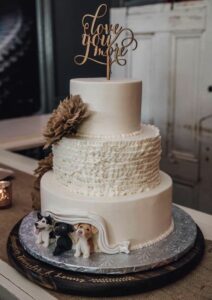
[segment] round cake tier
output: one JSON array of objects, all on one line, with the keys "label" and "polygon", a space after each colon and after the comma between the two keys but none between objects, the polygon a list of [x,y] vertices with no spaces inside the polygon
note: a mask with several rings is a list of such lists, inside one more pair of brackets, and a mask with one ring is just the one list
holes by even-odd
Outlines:
[{"label": "round cake tier", "polygon": [[[96,226],[101,234],[106,233],[107,236],[100,237],[100,240],[107,240],[108,246],[104,248],[109,249],[107,253],[115,253],[115,245],[121,245],[119,251],[122,253],[124,242],[130,244],[130,249],[137,249],[149,245],[166,237],[173,229],[171,208],[172,198],[172,179],[166,174],[160,171],[161,182],[157,187],[150,191],[130,196],[116,197],[85,197],[74,194],[68,189],[57,181],[53,171],[49,171],[42,177],[41,184],[41,206],[43,214],[52,214],[58,220],[69,223],[90,223]],[[100,231],[102,225],[104,230]]]},{"label": "round cake tier", "polygon": [[56,177],[61,184],[67,186],[72,193],[87,196],[117,196],[130,195],[150,190],[160,183],[159,169],[159,165],[161,154],[161,139],[159,131],[156,127],[149,125],[142,125],[141,131],[138,135],[122,138],[107,139],[101,138],[87,138],[79,137],[63,138],[58,144],[53,147],[53,166]]},{"label": "round cake tier", "polygon": [[70,82],[70,94],[75,95],[80,95],[83,101],[88,104],[91,114],[89,118],[85,120],[79,129],[78,133],[92,136],[99,135],[104,135],[108,136],[132,133],[140,129],[141,115],[141,91],[142,83],[138,80],[107,80],[104,78],[87,78],[81,79],[72,79]]}]

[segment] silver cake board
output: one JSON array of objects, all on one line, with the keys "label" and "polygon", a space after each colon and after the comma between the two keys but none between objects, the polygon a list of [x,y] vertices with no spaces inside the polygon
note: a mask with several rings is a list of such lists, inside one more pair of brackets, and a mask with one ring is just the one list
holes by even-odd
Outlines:
[{"label": "silver cake board", "polygon": [[82,257],[76,258],[74,256],[74,250],[67,251],[60,256],[53,256],[55,244],[53,244],[46,248],[35,243],[35,235],[33,231],[34,225],[37,219],[36,212],[32,212],[22,220],[19,230],[19,238],[22,246],[31,256],[43,262],[64,270],[86,273],[99,274],[108,274],[112,275],[117,274],[124,274],[145,271],[151,269],[157,268],[177,260],[190,250],[194,245],[197,234],[197,229],[196,225],[190,216],[178,207],[173,206],[173,212],[174,230],[164,239],[150,246],[145,247],[132,251],[128,254],[121,253],[112,255],[101,253],[95,253],[91,254],[90,258],[86,259]]},{"label": "silver cake board", "polygon": [[[9,235],[7,246],[8,257],[10,262],[16,270],[33,282],[43,287],[59,292],[89,297],[123,296],[145,292],[155,289],[160,288],[181,278],[190,272],[200,261],[204,253],[204,238],[200,230],[188,215],[178,208],[174,207],[173,211],[175,226],[174,231],[163,241],[151,246],[139,250],[139,252],[132,251],[130,255],[124,254],[120,254],[120,266],[116,260],[114,260],[114,255],[96,254],[89,259],[86,264],[84,260],[68,261],[64,261],[64,257],[61,256],[59,261],[52,260],[52,254],[47,250],[43,252],[34,249],[29,248],[34,244],[23,247],[23,243],[29,241],[22,238],[26,235],[30,237],[31,231],[31,226],[35,216],[33,213],[30,214],[16,224]],[[100,263],[102,259],[102,264],[97,266],[97,262]],[[102,270],[107,273],[102,275]],[[78,271],[71,271],[72,268]],[[34,253],[34,255],[29,254],[29,252]],[[71,258],[73,253],[69,253]],[[22,242],[19,241],[21,236]],[[115,266],[111,264],[115,262]]]}]

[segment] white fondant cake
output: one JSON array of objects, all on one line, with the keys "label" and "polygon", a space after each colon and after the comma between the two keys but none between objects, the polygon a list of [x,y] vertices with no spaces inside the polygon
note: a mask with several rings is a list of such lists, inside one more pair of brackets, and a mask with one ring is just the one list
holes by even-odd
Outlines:
[{"label": "white fondant cake", "polygon": [[104,136],[111,136],[125,134],[130,134],[139,130],[140,130],[141,116],[141,88],[142,86],[141,81],[135,80],[111,80],[109,81],[103,78],[96,78],[92,79],[72,79],[70,83],[70,94],[75,95],[80,95],[84,102],[89,103],[89,110],[91,111],[91,115],[82,125],[79,129],[78,134],[93,136],[99,135]]},{"label": "white fondant cake", "polygon": [[[90,220],[96,222],[92,217],[92,213],[100,216],[105,220],[108,242],[111,246],[119,244],[125,241],[130,241],[130,249],[139,248],[152,243],[167,235],[172,228],[171,206],[172,190],[172,182],[169,176],[164,173],[160,172],[161,181],[160,185],[150,191],[145,192],[128,196],[112,197],[89,197],[77,195],[70,192],[70,190],[57,181],[52,170],[43,175],[41,188],[42,206],[42,211],[57,215],[65,220],[75,212],[78,217],[86,215]],[[73,218],[72,223],[78,223]],[[82,217],[81,222],[84,222]]]},{"label": "white fondant cake", "polygon": [[58,144],[53,146],[53,171],[46,173],[41,180],[41,198],[42,212],[46,214],[51,213],[56,219],[71,223],[90,223],[99,229],[98,245],[101,251],[111,254],[119,252],[125,252],[151,244],[168,235],[173,228],[171,211],[172,195],[172,181],[169,176],[159,171],[159,166],[161,150],[159,129],[150,125],[140,125],[141,101],[141,82],[137,80],[117,80],[95,79],[77,79],[71,80],[71,93],[80,95],[83,101],[88,104],[91,115],[82,125],[75,137],[63,138]]}]

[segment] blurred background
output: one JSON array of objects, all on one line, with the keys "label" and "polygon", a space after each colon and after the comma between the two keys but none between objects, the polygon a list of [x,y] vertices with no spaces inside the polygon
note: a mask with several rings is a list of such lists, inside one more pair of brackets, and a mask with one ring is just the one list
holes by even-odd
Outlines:
[{"label": "blurred background", "polygon": [[[212,0],[182,1],[130,0],[94,0],[90,1],[80,0],[0,0],[0,130],[4,127],[4,133],[0,132],[1,149],[6,149],[39,159],[44,155],[39,143],[31,144],[23,143],[18,146],[5,146],[6,128],[11,125],[15,117],[24,126],[21,117],[39,116],[50,112],[57,106],[58,102],[69,94],[69,79],[76,77],[94,77],[105,76],[105,68],[96,64],[88,63],[82,67],[75,65],[73,59],[75,55],[82,52],[81,39],[82,30],[81,23],[81,16],[88,12],[95,12],[98,5],[106,2],[111,9],[103,22],[118,23],[132,29],[138,41],[138,48],[134,53],[128,52],[128,64],[122,68],[114,66],[112,72],[112,77],[134,77],[143,80],[142,113],[142,122],[154,124],[160,128],[162,137],[163,154],[161,168],[172,176],[174,183],[174,202],[212,214],[212,61],[211,57],[212,49]],[[27,133],[20,133],[22,140]]]}]

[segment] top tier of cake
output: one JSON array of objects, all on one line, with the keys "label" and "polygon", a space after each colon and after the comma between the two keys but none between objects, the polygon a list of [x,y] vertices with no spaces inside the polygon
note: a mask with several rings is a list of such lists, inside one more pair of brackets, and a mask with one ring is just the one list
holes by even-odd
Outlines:
[{"label": "top tier of cake", "polygon": [[84,79],[80,78],[81,79],[72,79],[70,82],[70,94],[75,95],[80,95],[83,101],[89,105],[89,111],[91,111],[91,116],[86,120],[82,124],[78,131],[78,134],[83,136],[103,136],[132,135],[140,130],[141,116],[141,99],[142,83],[138,80],[107,80],[104,78],[88,78]]}]

